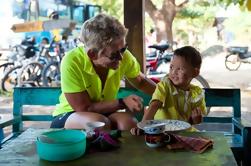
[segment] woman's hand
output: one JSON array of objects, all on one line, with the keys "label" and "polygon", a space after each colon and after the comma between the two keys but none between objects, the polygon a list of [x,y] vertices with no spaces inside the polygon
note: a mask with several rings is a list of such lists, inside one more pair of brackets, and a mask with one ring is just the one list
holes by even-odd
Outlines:
[{"label": "woman's hand", "polygon": [[192,124],[198,124],[202,122],[203,116],[202,118],[202,113],[200,109],[197,108],[193,110],[192,109],[192,113],[189,119],[189,122]]},{"label": "woman's hand", "polygon": [[135,95],[131,95],[123,99],[124,102],[128,109],[132,112],[138,112],[142,110],[143,108],[143,99],[140,97]]}]

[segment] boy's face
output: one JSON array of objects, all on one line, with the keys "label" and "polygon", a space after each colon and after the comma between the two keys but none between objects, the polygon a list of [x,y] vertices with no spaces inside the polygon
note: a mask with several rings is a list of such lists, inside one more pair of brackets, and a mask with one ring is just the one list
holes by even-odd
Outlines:
[{"label": "boy's face", "polygon": [[193,67],[188,63],[186,61],[184,57],[174,55],[170,63],[169,76],[169,78],[175,86],[184,90],[188,90],[189,86],[190,83],[192,79],[196,77],[199,73],[199,69]]}]

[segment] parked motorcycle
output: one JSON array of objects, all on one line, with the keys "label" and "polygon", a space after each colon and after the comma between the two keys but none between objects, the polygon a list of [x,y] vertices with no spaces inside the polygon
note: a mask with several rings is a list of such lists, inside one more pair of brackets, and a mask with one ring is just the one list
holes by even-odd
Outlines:
[{"label": "parked motorcycle", "polygon": [[162,44],[160,45],[150,45],[149,48],[153,48],[157,51],[150,53],[146,58],[147,65],[146,66],[147,70],[147,74],[160,73],[167,73],[165,72],[169,70],[167,68],[166,71],[161,71],[160,69],[161,65],[165,64],[169,62],[170,62],[171,58],[173,54],[173,52],[169,52],[165,51],[169,48],[169,44]]},{"label": "parked motorcycle", "polygon": [[248,47],[241,47],[233,46],[235,47],[231,47],[227,48],[228,54],[225,58],[225,65],[227,69],[231,71],[235,71],[238,70],[242,62],[243,63],[247,63],[251,64],[251,52],[248,51]]}]

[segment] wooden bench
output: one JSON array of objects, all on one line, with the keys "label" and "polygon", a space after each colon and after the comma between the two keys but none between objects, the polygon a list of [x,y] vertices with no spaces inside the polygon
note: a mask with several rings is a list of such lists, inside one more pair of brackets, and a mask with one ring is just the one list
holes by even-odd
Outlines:
[{"label": "wooden bench", "polygon": [[17,117],[18,118],[14,118],[13,115],[9,115],[9,114],[7,115],[3,114],[5,115],[1,114],[0,117],[0,143],[1,141],[1,140],[5,140],[9,139],[9,137],[5,138],[3,128],[8,127],[6,126],[10,126],[21,121],[21,119]]},{"label": "wooden bench", "polygon": [[[237,161],[238,162],[242,161],[243,165],[251,165],[251,158],[250,160],[251,153],[251,126],[250,122],[245,121],[241,119],[241,112],[240,89],[205,89],[206,105],[210,107],[233,107],[233,117],[204,117],[204,123],[220,123],[218,124],[231,123],[232,125],[232,131],[225,133],[228,139],[233,152]],[[13,101],[13,118],[0,123],[0,132],[5,126],[13,125],[13,136],[14,136],[23,131],[23,121],[52,121],[52,115],[24,115],[22,110],[24,105],[44,105],[42,106],[56,105],[58,102],[58,98],[61,93],[60,88],[50,88],[46,87],[34,88],[18,88],[18,87],[14,89]],[[130,89],[126,88],[121,88],[118,94],[118,98],[127,96],[133,94],[135,94],[142,97],[144,101],[144,105],[147,106],[151,98],[150,96],[143,93],[137,90]],[[142,112],[136,115],[136,116],[139,121],[142,117]],[[3,143],[10,138],[6,138],[1,142]]]}]

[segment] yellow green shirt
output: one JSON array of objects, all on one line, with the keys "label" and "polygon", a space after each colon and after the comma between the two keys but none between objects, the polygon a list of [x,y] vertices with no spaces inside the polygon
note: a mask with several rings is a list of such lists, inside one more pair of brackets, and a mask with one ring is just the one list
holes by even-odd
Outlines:
[{"label": "yellow green shirt", "polygon": [[160,83],[158,83],[155,91],[152,97],[151,101],[155,100],[159,100],[163,103],[162,107],[156,112],[154,119],[171,119],[187,121],[188,123],[189,117],[190,117],[192,112],[195,108],[199,108],[202,112],[202,114],[206,115],[206,108],[204,94],[204,89],[203,91],[200,87],[190,84],[190,86],[189,91],[186,91],[176,88],[168,78],[166,75]]},{"label": "yellow green shirt", "polygon": [[93,102],[102,101],[107,101],[115,99],[120,86],[120,82],[124,76],[128,78],[134,78],[139,75],[140,71],[140,66],[135,57],[127,50],[126,50],[117,70],[109,69],[107,79],[105,83],[103,90],[101,81],[99,77],[96,73],[91,62],[91,61],[83,47],[77,47],[66,54],[63,59],[61,63],[61,87],[62,93],[59,99],[60,103],[57,105],[56,109],[53,113],[53,116],[56,116],[60,114],[69,112],[73,111],[72,107],[69,104],[65,97],[64,93],[74,93],[86,91],[88,92],[90,98]]}]

